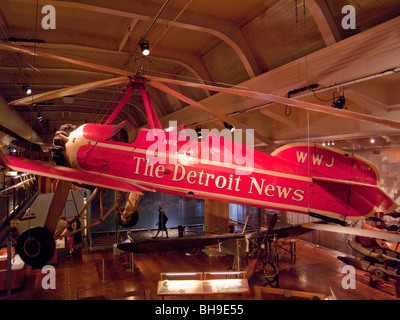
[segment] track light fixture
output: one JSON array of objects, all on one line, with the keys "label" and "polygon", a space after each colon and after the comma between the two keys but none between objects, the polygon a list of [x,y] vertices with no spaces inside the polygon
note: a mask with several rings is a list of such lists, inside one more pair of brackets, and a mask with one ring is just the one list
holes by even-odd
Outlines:
[{"label": "track light fixture", "polygon": [[24,86],[23,84],[23,89],[26,94],[29,95],[33,92],[32,91],[29,87],[29,86],[25,84]]},{"label": "track light fixture", "polygon": [[149,43],[148,41],[143,39],[144,40],[141,40],[139,44],[142,54],[145,56],[149,55],[150,52],[149,47]]},{"label": "track light fixture", "polygon": [[328,140],[327,142],[325,141],[322,142],[322,145],[325,146],[334,146],[335,144],[336,143],[332,140],[333,141]]}]

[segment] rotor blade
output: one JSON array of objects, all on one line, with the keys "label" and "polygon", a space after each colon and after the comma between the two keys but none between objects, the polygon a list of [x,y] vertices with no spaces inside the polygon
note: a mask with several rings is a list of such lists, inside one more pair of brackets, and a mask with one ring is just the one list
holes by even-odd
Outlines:
[{"label": "rotor blade", "polygon": [[[222,122],[225,122],[232,125],[236,128],[240,128],[244,130],[249,129],[247,126],[233,118],[229,117],[224,114],[209,108],[200,103],[195,101],[180,93],[159,82],[158,82],[152,80],[147,82],[148,84],[187,103],[196,107],[212,115],[218,119]],[[272,147],[277,147],[277,144],[270,139],[254,131],[254,137],[265,143]]]},{"label": "rotor blade", "polygon": [[[400,129],[400,122],[378,117],[340,109],[325,106],[275,95],[246,90],[215,86],[171,79],[151,76],[145,76],[145,79],[166,83],[195,88],[241,96],[286,105],[297,107],[304,109],[356,120],[385,125],[389,126],[396,129]],[[38,50],[0,42],[0,48],[27,54],[40,56],[97,70],[114,74],[117,74],[130,77],[137,76],[134,73],[119,69],[82,61],[53,54]]]},{"label": "rotor blade", "polygon": [[129,82],[128,78],[124,76],[121,77],[103,80],[98,81],[65,88],[47,92],[27,97],[9,102],[10,105],[27,105],[47,101],[53,99],[60,98],[77,94],[85,92],[89,90],[115,85],[121,84],[125,84]]},{"label": "rotor blade", "polygon": [[25,54],[28,54],[42,57],[60,61],[88,68],[113,74],[117,74],[125,76],[132,77],[137,76],[134,73],[120,69],[83,61],[54,54],[39,50],[6,43],[0,41],[0,48],[9,50]]},{"label": "rotor blade", "polygon": [[146,76],[146,79],[160,82],[189,87],[231,94],[249,98],[253,98],[265,101],[302,108],[303,109],[314,111],[346,118],[356,120],[385,125],[389,126],[396,129],[400,129],[400,122],[374,116],[359,113],[346,110],[329,107],[304,101],[297,100],[276,95],[257,92],[249,90],[236,89],[234,88],[220,87],[198,83],[194,83],[172,79],[163,78],[150,76]]}]

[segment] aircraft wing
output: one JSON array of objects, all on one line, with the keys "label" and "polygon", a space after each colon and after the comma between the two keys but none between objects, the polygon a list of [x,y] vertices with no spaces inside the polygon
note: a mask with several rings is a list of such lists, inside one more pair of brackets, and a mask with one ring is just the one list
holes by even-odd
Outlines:
[{"label": "aircraft wing", "polygon": [[38,175],[72,182],[80,184],[83,184],[128,192],[138,193],[142,194],[140,186],[131,184],[116,178],[105,176],[99,173],[94,173],[72,168],[60,166],[47,162],[27,159],[13,156],[5,155],[0,152],[0,164],[16,171]]},{"label": "aircraft wing", "polygon": [[206,246],[214,244],[230,239],[236,239],[245,238],[244,234],[228,234],[226,235],[204,236],[193,236],[177,238],[157,239],[149,239],[133,241],[127,240],[118,244],[117,246],[119,250],[130,252],[139,253],[160,252],[180,250],[190,249],[198,247]]}]

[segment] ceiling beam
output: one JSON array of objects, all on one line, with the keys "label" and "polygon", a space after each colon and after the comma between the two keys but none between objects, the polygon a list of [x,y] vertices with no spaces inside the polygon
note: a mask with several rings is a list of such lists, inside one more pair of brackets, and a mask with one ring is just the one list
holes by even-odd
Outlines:
[{"label": "ceiling beam", "polygon": [[132,32],[132,31],[135,27],[139,21],[139,19],[138,18],[134,18],[131,23],[128,29],[125,33],[119,45],[118,52],[122,52],[123,49]]},{"label": "ceiling beam", "polygon": [[360,92],[355,89],[349,89],[344,92],[345,94],[345,98],[350,100],[364,108],[373,114],[377,112],[385,111],[389,111],[389,106],[378,100]]},{"label": "ceiling beam", "polygon": [[279,115],[272,111],[268,108],[264,108],[260,110],[261,113],[270,118],[282,124],[291,130],[293,130],[297,129],[297,127],[295,123],[289,120],[288,121],[288,117],[284,117]]},{"label": "ceiling beam", "polygon": [[[182,67],[192,74],[194,78],[200,83],[205,83],[205,81],[213,81],[210,75],[199,57],[188,51],[183,52],[171,51],[164,48],[161,55],[156,55],[152,54],[148,59],[175,64]],[[101,54],[114,54],[118,57],[127,55],[127,53],[97,48],[71,44],[41,43],[37,48],[44,49],[49,49],[58,51],[60,50],[72,52],[95,52]],[[67,69],[53,69],[58,70],[72,72],[82,72],[94,74],[99,74],[99,70],[96,72],[79,69]],[[31,45],[33,48],[33,44],[25,43],[15,43],[23,47]],[[208,90],[204,90],[207,97],[211,95]],[[49,68],[46,69],[40,68],[40,70],[52,70]]]},{"label": "ceiling beam", "polygon": [[314,20],[317,26],[326,45],[329,46],[343,39],[342,38],[341,34],[335,22],[327,4],[325,0],[308,0],[304,1],[307,8]]},{"label": "ceiling beam", "polygon": [[[173,17],[176,16],[177,12],[170,13],[171,19],[158,18],[156,23],[160,24],[169,25],[188,30],[192,30],[207,33],[212,35],[227,43],[238,56],[248,74],[251,79],[261,72],[254,56],[239,26],[234,23],[229,21],[195,13],[188,14],[188,11],[179,21],[173,21]],[[131,12],[91,5],[68,1],[60,0],[52,4],[56,7],[70,8],[76,10],[82,10],[132,19],[151,22],[154,18],[147,13],[152,12],[157,12],[158,6],[144,1],[141,6],[132,6],[136,11],[141,10],[141,12]],[[32,4],[32,0],[4,0],[2,1],[10,2]]]}]

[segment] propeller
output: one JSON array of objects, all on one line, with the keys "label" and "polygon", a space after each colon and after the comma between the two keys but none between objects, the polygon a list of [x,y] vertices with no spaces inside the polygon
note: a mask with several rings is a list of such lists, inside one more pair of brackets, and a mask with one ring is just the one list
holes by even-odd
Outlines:
[{"label": "propeller", "polygon": [[[194,101],[174,91],[168,87],[159,84],[164,83],[207,90],[217,92],[230,94],[248,98],[252,98],[264,101],[287,105],[313,111],[341,117],[344,118],[372,123],[389,126],[396,129],[400,129],[400,122],[392,120],[346,110],[333,108],[304,101],[297,100],[276,95],[247,90],[240,89],[229,87],[222,87],[173,79],[163,78],[146,75],[144,77],[153,87],[158,86],[159,89],[169,94],[179,94],[181,100],[184,99],[189,103],[207,112],[211,110],[198,102],[193,104]],[[42,51],[1,42],[0,49],[4,49],[19,52],[25,54],[35,55],[68,63],[80,66],[87,68],[128,77],[137,77],[137,74],[128,71],[89,62],[82,61]],[[88,91],[92,88],[93,83],[78,85],[80,92],[84,92],[85,85]],[[105,81],[104,83],[95,82],[97,86],[102,85],[106,86],[110,82]],[[66,91],[58,91],[58,97],[69,91],[65,89],[60,89]],[[217,116],[216,110],[212,110],[214,116]],[[236,120],[229,118],[230,123]],[[222,118],[217,117],[223,122]]]}]

